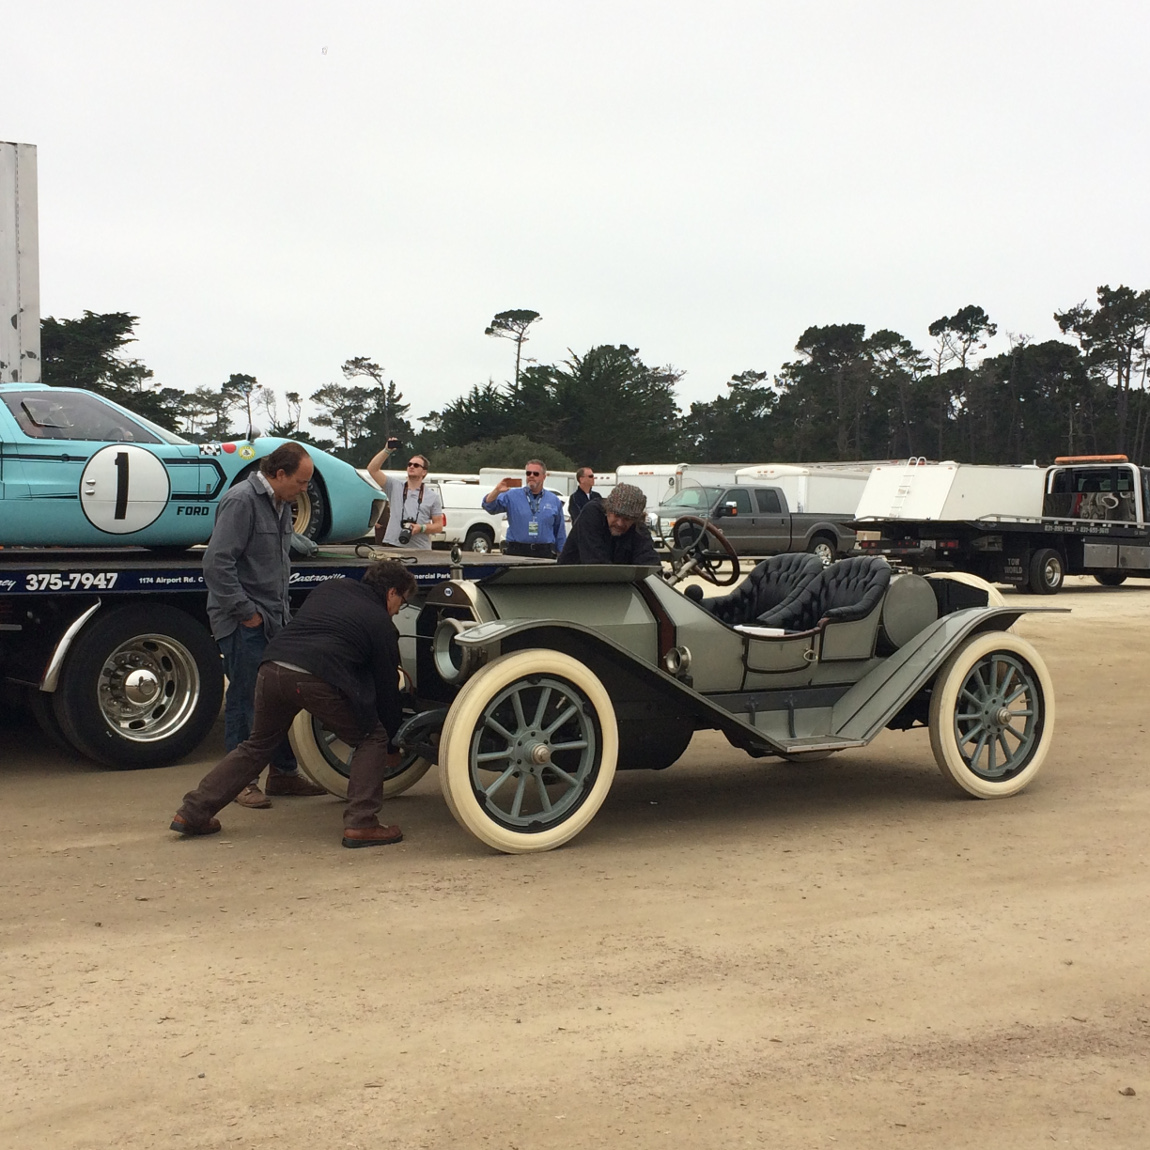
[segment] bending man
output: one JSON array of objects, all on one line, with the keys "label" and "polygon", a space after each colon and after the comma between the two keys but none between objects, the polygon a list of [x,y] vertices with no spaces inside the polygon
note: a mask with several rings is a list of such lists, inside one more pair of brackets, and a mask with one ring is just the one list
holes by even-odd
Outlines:
[{"label": "bending man", "polygon": [[229,753],[185,798],[170,827],[182,835],[207,835],[222,829],[214,815],[237,796],[270,752],[286,735],[297,713],[305,709],[356,752],[351,759],[342,843],[346,848],[386,845],[403,840],[399,826],[381,826],[378,820],[387,769],[399,765],[399,752],[390,745],[400,721],[398,636],[392,618],[415,591],[416,583],[408,568],[396,562],[380,561],[367,568],[361,581],[345,578],[327,581],[311,592],[291,622],[268,645],[256,680],[255,713],[250,737]]}]

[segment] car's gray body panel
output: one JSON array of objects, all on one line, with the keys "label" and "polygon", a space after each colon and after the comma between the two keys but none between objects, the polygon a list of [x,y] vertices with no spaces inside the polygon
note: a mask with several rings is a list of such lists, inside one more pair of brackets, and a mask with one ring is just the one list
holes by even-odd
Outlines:
[{"label": "car's gray body panel", "polygon": [[[562,647],[556,639],[565,634],[578,651],[595,651],[614,662],[625,659],[631,671],[666,698],[674,713],[690,715],[697,728],[715,727],[746,748],[783,754],[861,746],[870,742],[930,682],[943,663],[968,636],[984,630],[1007,630],[1026,609],[1013,607],[969,607],[933,621],[888,656],[875,655],[879,610],[861,621],[825,624],[810,632],[765,640],[752,638],[727,627],[694,602],[652,576],[642,580],[644,569],[616,569],[607,579],[595,578],[588,567],[574,578],[553,567],[542,574],[521,569],[470,587],[492,606],[486,620],[458,635],[458,644],[491,652],[532,646],[531,635],[540,634],[539,647]],[[689,648],[691,685],[658,666],[657,620],[653,600],[674,627],[676,645]],[[571,595],[578,584],[594,585],[595,596]],[[561,602],[567,604],[566,618],[554,610]],[[640,591],[636,576],[646,584],[646,596]]]}]

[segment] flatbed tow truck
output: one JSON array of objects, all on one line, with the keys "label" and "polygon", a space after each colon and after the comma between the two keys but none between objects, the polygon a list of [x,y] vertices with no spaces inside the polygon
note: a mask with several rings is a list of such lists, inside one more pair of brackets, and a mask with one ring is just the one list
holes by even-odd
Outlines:
[{"label": "flatbed tow truck", "polygon": [[[172,765],[201,744],[220,712],[224,685],[221,658],[208,624],[201,547],[167,555],[140,548],[9,548],[0,548],[0,684],[5,705],[26,704],[47,736],[56,743],[113,769]],[[460,553],[389,549],[385,553],[366,545],[326,546],[313,556],[291,561],[291,598],[296,607],[313,587],[333,578],[359,578],[374,557],[396,558],[408,565],[422,590],[465,573]],[[467,557],[466,577],[479,579],[505,565],[535,561],[492,554]],[[414,607],[400,614],[401,652],[405,665],[414,666]],[[412,627],[403,625],[410,612]]]}]

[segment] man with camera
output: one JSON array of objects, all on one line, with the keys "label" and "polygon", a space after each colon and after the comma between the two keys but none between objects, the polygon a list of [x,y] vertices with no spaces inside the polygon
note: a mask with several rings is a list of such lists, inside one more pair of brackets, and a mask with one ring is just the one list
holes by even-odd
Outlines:
[{"label": "man with camera", "polygon": [[554,559],[566,541],[566,529],[562,502],[557,494],[543,487],[547,467],[539,460],[528,460],[525,469],[526,486],[516,488],[508,477],[503,479],[483,501],[482,508],[490,515],[507,514],[507,529],[503,549],[506,554]]},{"label": "man with camera", "polygon": [[367,470],[387,495],[389,516],[387,526],[380,541],[385,546],[401,546],[416,549],[432,549],[431,535],[444,533],[446,522],[438,489],[425,483],[430,463],[425,456],[415,453],[409,457],[406,481],[387,476],[383,470],[384,464],[401,444],[398,438],[390,437],[384,448],[368,462]]}]

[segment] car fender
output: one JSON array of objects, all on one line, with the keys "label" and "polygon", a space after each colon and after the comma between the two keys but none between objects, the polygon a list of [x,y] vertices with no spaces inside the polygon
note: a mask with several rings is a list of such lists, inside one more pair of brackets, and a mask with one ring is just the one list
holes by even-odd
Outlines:
[{"label": "car fender", "polygon": [[592,628],[563,619],[512,619],[484,622],[460,631],[454,638],[462,647],[487,651],[489,660],[497,655],[534,647],[559,650],[581,660],[602,679],[614,701],[640,694],[659,701],[672,709],[673,713],[686,717],[699,729],[719,729],[738,745],[751,744],[780,754],[788,748],[756,727],[696,691],[681,677],[649,662]]},{"label": "car fender", "polygon": [[1056,608],[978,607],[964,609],[941,617],[914,637],[855,684],[834,705],[831,727],[840,736],[869,743],[912,698],[930,682],[950,655],[968,638],[979,633],[1008,630],[1023,614],[1038,611],[1069,610]]}]

